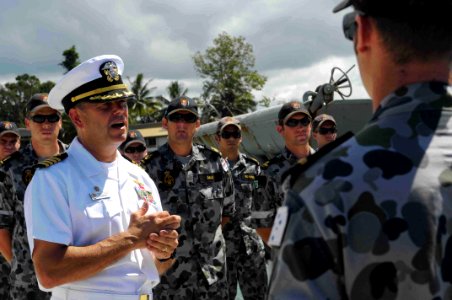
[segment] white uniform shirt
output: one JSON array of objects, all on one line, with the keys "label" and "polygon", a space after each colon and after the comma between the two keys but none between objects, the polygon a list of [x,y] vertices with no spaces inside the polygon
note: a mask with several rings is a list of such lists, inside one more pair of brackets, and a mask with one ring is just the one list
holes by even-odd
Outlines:
[{"label": "white uniform shirt", "polygon": [[[76,137],[67,152],[68,156],[65,160],[47,168],[37,170],[27,189],[25,197],[25,213],[29,244],[33,254],[33,239],[37,239],[72,246],[84,246],[91,245],[127,229],[131,213],[137,211],[143,204],[146,197],[150,202],[148,213],[162,210],[157,188],[146,172],[139,167],[129,162],[118,153],[115,161],[111,163],[102,163],[96,160],[80,143]],[[132,251],[121,259],[94,276],[86,279],[66,284],[59,287],[85,291],[119,294],[130,294],[151,293],[151,288],[159,282],[159,276],[152,258],[147,249]]]}]

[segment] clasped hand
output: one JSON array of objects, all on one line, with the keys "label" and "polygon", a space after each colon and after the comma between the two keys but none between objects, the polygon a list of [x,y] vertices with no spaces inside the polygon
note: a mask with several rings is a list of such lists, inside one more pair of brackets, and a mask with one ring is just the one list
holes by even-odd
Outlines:
[{"label": "clasped hand", "polygon": [[154,256],[158,259],[165,259],[170,257],[178,245],[178,234],[176,229],[180,227],[181,217],[177,215],[170,215],[168,211],[157,212],[146,215],[149,205],[146,201],[142,207],[131,215],[128,230],[129,233],[136,238],[136,248],[146,248],[153,252]]}]

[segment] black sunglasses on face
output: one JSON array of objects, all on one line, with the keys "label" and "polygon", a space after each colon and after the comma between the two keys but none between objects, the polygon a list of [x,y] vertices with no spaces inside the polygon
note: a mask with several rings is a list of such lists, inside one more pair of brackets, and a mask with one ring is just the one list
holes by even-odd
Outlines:
[{"label": "black sunglasses on face", "polygon": [[146,147],[143,145],[138,145],[140,146],[132,147],[128,147],[123,151],[130,154],[131,153],[137,153],[135,152],[139,153],[142,152],[146,150]]},{"label": "black sunglasses on face", "polygon": [[296,127],[299,125],[305,127],[309,125],[311,121],[310,120],[308,117],[305,117],[301,119],[296,119],[292,118],[286,121],[285,125],[289,127]]},{"label": "black sunglasses on face", "polygon": [[36,123],[43,123],[47,120],[50,123],[55,123],[59,121],[60,120],[60,116],[57,114],[53,114],[51,115],[35,115],[30,117],[31,120]]},{"label": "black sunglasses on face", "polygon": [[320,127],[318,131],[320,135],[325,135],[329,133],[333,134],[337,132],[337,129],[334,127],[329,128],[321,127]]},{"label": "black sunglasses on face", "polygon": [[343,23],[343,29],[345,37],[349,40],[353,41],[356,30],[357,25],[355,21],[355,18],[358,13],[357,11],[354,11],[345,15],[344,14]]},{"label": "black sunglasses on face", "polygon": [[172,122],[177,122],[182,121],[186,123],[194,123],[197,121],[198,117],[195,115],[191,113],[183,114],[178,113],[174,113],[170,115],[168,115],[168,120]]},{"label": "black sunglasses on face", "polygon": [[241,132],[237,131],[225,131],[221,132],[220,136],[225,139],[229,139],[230,137],[234,137],[232,138],[237,139],[241,137]]}]

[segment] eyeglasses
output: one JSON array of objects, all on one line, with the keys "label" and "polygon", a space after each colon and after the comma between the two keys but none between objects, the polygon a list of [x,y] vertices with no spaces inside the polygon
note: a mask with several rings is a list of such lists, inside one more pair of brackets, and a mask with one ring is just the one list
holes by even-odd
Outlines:
[{"label": "eyeglasses", "polygon": [[296,127],[299,125],[305,127],[309,125],[311,121],[308,117],[305,117],[301,119],[296,119],[292,118],[286,121],[285,124],[286,126],[291,127]]},{"label": "eyeglasses", "polygon": [[325,127],[320,127],[318,131],[320,135],[325,135],[329,133],[333,134],[337,132],[337,129],[334,127],[327,128]]},{"label": "eyeglasses", "polygon": [[138,145],[140,146],[132,147],[128,147],[123,151],[130,154],[131,153],[138,153],[142,152],[146,150],[146,147],[143,145]]},{"label": "eyeglasses", "polygon": [[239,131],[225,131],[221,132],[220,136],[225,139],[229,139],[230,137],[234,137],[232,138],[237,139],[241,137],[241,132]]},{"label": "eyeglasses", "polygon": [[177,113],[173,113],[173,114],[168,115],[168,120],[172,122],[179,122],[181,121],[187,123],[194,123],[197,121],[198,117],[194,114],[190,113],[184,114]]},{"label": "eyeglasses", "polygon": [[44,123],[46,120],[50,123],[55,123],[59,121],[60,120],[60,116],[57,114],[53,114],[51,115],[35,115],[30,117],[31,120],[36,123]]},{"label": "eyeglasses", "polygon": [[357,26],[357,23],[355,22],[355,18],[358,13],[357,11],[354,11],[345,15],[344,14],[343,23],[343,29],[345,37],[349,40],[353,41],[355,34]]}]

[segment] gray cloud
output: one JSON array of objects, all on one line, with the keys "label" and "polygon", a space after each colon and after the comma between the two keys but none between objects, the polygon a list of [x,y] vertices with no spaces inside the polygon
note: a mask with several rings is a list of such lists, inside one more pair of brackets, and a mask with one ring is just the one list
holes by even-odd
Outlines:
[{"label": "gray cloud", "polygon": [[[210,1],[206,0],[146,1],[94,0],[56,1],[6,0],[0,12],[0,25],[2,29],[0,61],[0,80],[4,81],[23,73],[33,74],[44,80],[57,80],[64,71],[58,64],[62,59],[62,52],[74,44],[83,60],[101,54],[113,53],[121,56],[125,62],[125,75],[132,77],[141,72],[148,78],[154,78],[153,84],[159,84],[157,92],[163,93],[170,80],[180,80],[195,94],[200,92],[202,84],[193,67],[192,56],[198,51],[203,51],[212,44],[212,40],[223,31],[235,36],[242,36],[253,45],[256,58],[256,69],[269,78],[264,91],[255,94],[285,99],[296,94],[290,92],[290,87],[298,89],[319,84],[321,74],[328,74],[333,66],[327,63],[348,62],[353,63],[352,44],[344,39],[341,27],[343,15],[330,12],[338,0],[250,0]],[[356,83],[361,97],[366,95],[358,77]],[[284,73],[292,75],[285,78]],[[317,70],[320,66],[326,70]]]}]

